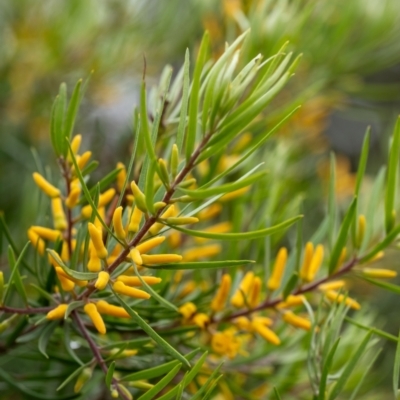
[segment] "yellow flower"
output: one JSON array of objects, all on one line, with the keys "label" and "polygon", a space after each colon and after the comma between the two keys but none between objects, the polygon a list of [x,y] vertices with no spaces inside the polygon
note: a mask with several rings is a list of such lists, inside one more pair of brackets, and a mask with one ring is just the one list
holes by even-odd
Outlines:
[{"label": "yellow flower", "polygon": [[199,222],[199,219],[195,217],[170,217],[168,218],[163,218],[167,224],[172,225],[186,225],[193,224]]},{"label": "yellow flower", "polygon": [[143,254],[148,252],[165,241],[165,236],[159,236],[150,239],[146,241],[141,243],[136,247],[140,254]]},{"label": "yellow flower", "polygon": [[250,190],[250,186],[249,186],[242,188],[226,194],[219,199],[219,202],[225,202],[230,201],[236,198],[241,196],[246,193]]},{"label": "yellow flower", "polygon": [[125,240],[126,235],[122,221],[122,214],[123,210],[122,206],[120,206],[115,209],[113,216],[113,221],[114,231],[117,238],[121,240]]},{"label": "yellow flower", "polygon": [[84,310],[86,314],[87,314],[100,334],[105,334],[106,332],[106,328],[103,320],[95,304],[91,303],[89,303],[84,306]]},{"label": "yellow flower", "polygon": [[278,304],[276,308],[280,309],[284,309],[300,305],[302,305],[305,303],[302,301],[306,298],[302,295],[289,295],[286,299],[286,300]]},{"label": "yellow flower", "polygon": [[311,329],[311,323],[310,321],[306,319],[296,315],[292,312],[290,311],[286,311],[283,315],[283,320],[289,324],[295,327],[302,329],[307,330],[307,331]]},{"label": "yellow flower", "polygon": [[214,352],[221,355],[225,355],[232,360],[236,356],[240,348],[240,343],[239,339],[235,336],[234,331],[229,329],[222,332],[216,332],[212,337],[211,342],[211,346]]},{"label": "yellow flower", "polygon": [[124,164],[120,162],[118,162],[116,166],[117,169],[121,169],[120,170],[118,173],[116,180],[117,187],[119,192],[121,193],[126,179],[126,168]]},{"label": "yellow flower", "polygon": [[90,272],[97,272],[101,270],[101,260],[98,256],[96,250],[94,249],[92,241],[90,241],[89,249],[90,253],[90,257],[88,262],[87,267]]},{"label": "yellow flower", "polygon": [[43,255],[45,251],[45,243],[35,231],[30,228],[27,233],[28,237],[34,248],[36,248],[40,255]]},{"label": "yellow flower", "polygon": [[180,313],[185,319],[189,319],[196,313],[197,309],[196,305],[195,304],[191,302],[187,302],[180,307],[178,309]]},{"label": "yellow flower", "polygon": [[134,298],[143,299],[148,299],[151,297],[147,292],[127,286],[122,282],[118,281],[113,284],[113,288],[115,292]]},{"label": "yellow flower", "polygon": [[322,245],[318,245],[316,248],[312,258],[309,266],[307,278],[306,281],[310,282],[314,279],[322,263],[324,255],[324,249]]},{"label": "yellow flower", "polygon": [[[100,194],[99,199],[97,206],[98,210],[99,209],[106,206],[113,199],[115,195],[115,189],[111,188],[102,194]],[[92,208],[90,204],[82,208],[81,213],[82,217],[86,219],[90,218],[92,214]]]},{"label": "yellow flower", "polygon": [[[73,289],[75,287],[71,285],[69,281],[70,281],[76,284],[80,287],[84,287],[87,286],[88,281],[86,280],[79,280],[66,274],[64,270],[59,266],[55,265],[55,260],[54,260],[50,257],[54,263],[56,272],[62,284],[63,290],[64,290],[68,291]],[[64,285],[68,288],[72,286],[72,288],[70,289],[64,289]],[[61,281],[61,278],[65,278],[63,280],[64,282]]]},{"label": "yellow flower", "polygon": [[101,259],[105,259],[108,255],[108,251],[104,245],[102,235],[102,231],[98,229],[95,225],[89,222],[88,226],[89,232],[93,245],[98,257]]},{"label": "yellow flower", "polygon": [[211,257],[217,255],[221,252],[222,247],[218,244],[214,244],[212,245],[211,245],[190,249],[184,252],[182,256],[184,261],[188,262],[193,261],[195,261],[199,259]]},{"label": "yellow flower", "polygon": [[300,269],[300,276],[302,280],[307,280],[309,268],[313,254],[314,250],[314,247],[312,242],[307,242],[305,249],[303,261],[303,263]]},{"label": "yellow flower", "polygon": [[130,318],[130,316],[128,312],[122,307],[112,305],[103,300],[98,300],[95,304],[99,313],[115,317],[122,318]]},{"label": "yellow flower", "polygon": [[68,304],[60,304],[55,308],[47,313],[46,318],[50,320],[55,320],[64,318],[66,310],[68,306]]},{"label": "yellow flower", "polygon": [[366,227],[366,217],[363,215],[359,215],[358,222],[357,242],[357,247],[361,246],[362,243],[365,235]]},{"label": "yellow flower", "polygon": [[137,266],[141,266],[143,264],[143,260],[138,249],[136,248],[132,248],[129,254],[132,260]]},{"label": "yellow flower", "polygon": [[249,294],[248,301],[250,308],[254,308],[259,304],[260,300],[261,289],[262,283],[260,278],[256,276],[254,279],[253,284],[251,290]]},{"label": "yellow flower", "polygon": [[58,189],[47,181],[43,176],[36,172],[34,173],[33,174],[33,178],[38,187],[48,196],[52,198],[55,198],[60,196],[60,190]]},{"label": "yellow flower", "polygon": [[130,221],[128,227],[128,231],[131,232],[136,233],[139,229],[140,224],[143,214],[143,213],[139,208],[135,206],[132,213],[130,217]]},{"label": "yellow flower", "polygon": [[179,262],[182,260],[182,256],[175,254],[159,254],[155,255],[142,255],[143,264],[146,265],[157,264],[170,263]]},{"label": "yellow flower", "polygon": [[[232,229],[232,224],[229,222],[223,222],[214,225],[210,227],[203,229],[204,232],[213,233],[226,233],[231,231]],[[211,239],[195,237],[194,240],[198,243],[203,243]]]},{"label": "yellow flower", "polygon": [[[142,284],[138,276],[132,276],[120,275],[117,279],[117,281],[122,281],[125,285],[130,286],[142,286]],[[149,285],[154,285],[159,283],[163,280],[162,279],[158,277],[148,276],[142,276],[143,281]]]},{"label": "yellow flower", "polygon": [[104,271],[100,271],[102,272],[99,272],[98,277],[95,283],[95,287],[99,290],[103,290],[107,285],[109,281],[110,277],[109,273]]},{"label": "yellow flower", "polygon": [[53,221],[55,229],[60,230],[65,230],[67,227],[67,223],[61,199],[59,198],[53,198],[52,201],[52,207]]},{"label": "yellow flower", "polygon": [[[81,143],[82,137],[80,134],[76,134],[78,135],[75,135],[71,142],[71,149],[74,155],[78,153]],[[68,153],[67,159],[68,161],[72,161],[72,159],[70,155],[70,153]]]},{"label": "yellow flower", "polygon": [[367,277],[371,278],[384,279],[391,279],[396,277],[397,276],[397,272],[393,270],[387,269],[364,268],[362,271],[362,274]]},{"label": "yellow flower", "polygon": [[[162,219],[164,219],[175,216],[177,213],[176,207],[173,205],[171,205],[161,216]],[[150,234],[154,236],[160,232],[160,231],[165,225],[161,223],[157,222],[156,224],[155,222],[149,230]]]},{"label": "yellow flower", "polygon": [[322,284],[318,286],[318,289],[322,291],[335,290],[337,290],[345,286],[345,281],[343,280],[336,280],[338,281],[333,281]]},{"label": "yellow flower", "polygon": [[134,181],[132,181],[131,184],[131,188],[135,201],[136,206],[143,212],[146,213],[147,211],[146,199],[145,196]]},{"label": "yellow flower", "polygon": [[197,215],[200,221],[203,221],[211,219],[215,217],[221,213],[222,209],[222,205],[218,203],[215,203],[199,212]]},{"label": "yellow flower", "polygon": [[255,332],[256,332],[263,338],[270,343],[275,345],[279,345],[281,342],[278,336],[270,329],[258,320],[253,320],[252,322],[252,326]]},{"label": "yellow flower", "polygon": [[31,229],[36,233],[42,238],[46,240],[52,241],[56,241],[61,238],[61,234],[60,231],[47,228],[39,226],[33,226],[29,229]]},{"label": "yellow flower", "polygon": [[220,285],[218,290],[214,298],[211,303],[211,309],[216,312],[223,310],[225,306],[227,299],[228,298],[231,286],[231,276],[228,274],[224,274],[222,277]]},{"label": "yellow flower", "polygon": [[92,374],[92,369],[90,368],[84,368],[82,372],[79,376],[76,382],[74,387],[74,391],[75,393],[79,393],[86,382],[91,378]]},{"label": "yellow flower", "polygon": [[281,284],[282,277],[284,272],[287,260],[287,249],[283,246],[279,251],[275,262],[271,276],[268,281],[267,284],[268,289],[273,290],[275,290],[279,288]]},{"label": "yellow flower", "polygon": [[240,330],[244,330],[247,331],[251,330],[251,322],[247,317],[243,316],[236,318],[233,321],[233,322]]},{"label": "yellow flower", "polygon": [[79,170],[83,170],[83,169],[86,165],[90,158],[92,154],[92,152],[91,151],[87,151],[84,153],[79,157],[77,155],[77,163]]},{"label": "yellow flower", "polygon": [[330,300],[338,303],[342,303],[344,301],[346,305],[353,309],[358,310],[361,308],[361,305],[355,300],[345,296],[345,295],[339,293],[332,290],[328,290],[325,294],[326,297]]},{"label": "yellow flower", "polygon": [[210,321],[210,320],[207,314],[203,313],[197,313],[199,314],[195,314],[193,318],[193,322],[202,329],[205,329],[208,324]]},{"label": "yellow flower", "polygon": [[65,202],[66,206],[70,209],[71,209],[77,205],[78,203],[81,191],[80,187],[73,187],[70,192]]},{"label": "yellow flower", "polygon": [[253,284],[254,278],[254,273],[251,271],[246,273],[239,286],[239,287],[231,299],[231,304],[235,307],[239,308],[244,306],[245,302],[245,300],[250,292]]}]

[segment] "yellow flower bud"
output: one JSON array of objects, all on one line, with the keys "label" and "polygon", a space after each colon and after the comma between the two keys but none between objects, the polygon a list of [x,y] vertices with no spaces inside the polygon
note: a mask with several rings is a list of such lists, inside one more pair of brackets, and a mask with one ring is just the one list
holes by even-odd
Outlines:
[{"label": "yellow flower bud", "polygon": [[177,231],[172,231],[168,237],[168,241],[169,245],[173,248],[177,248],[181,243],[181,233]]},{"label": "yellow flower bud", "polygon": [[108,255],[108,251],[104,245],[101,231],[95,227],[95,225],[89,222],[88,226],[89,232],[93,245],[98,257],[101,259],[105,259]]},{"label": "yellow flower bud", "polygon": [[96,302],[96,306],[99,313],[115,317],[122,318],[130,318],[130,316],[128,312],[122,307],[117,307],[119,306],[112,305],[103,300],[100,300]]},{"label": "yellow flower bud", "polygon": [[92,369],[90,368],[84,368],[82,372],[79,376],[76,382],[74,387],[74,391],[75,393],[79,393],[86,382],[91,378],[92,374]]},{"label": "yellow flower bud", "polygon": [[307,242],[304,253],[303,263],[300,269],[300,276],[302,280],[307,280],[310,265],[314,250],[314,247],[312,242]]},{"label": "yellow flower bud", "polygon": [[185,319],[189,319],[196,313],[197,309],[196,305],[195,304],[191,302],[187,302],[180,307],[178,308],[179,312]]},{"label": "yellow flower bud", "polygon": [[143,214],[143,213],[139,208],[135,206],[130,218],[130,221],[128,227],[128,231],[131,232],[136,233],[139,229],[140,224]]},{"label": "yellow flower bud", "polygon": [[253,320],[252,322],[252,326],[255,332],[256,332],[264,339],[270,343],[276,345],[280,345],[281,342],[279,338],[272,330],[265,326],[266,325],[257,320]]},{"label": "yellow flower bud", "polygon": [[221,245],[217,244],[212,244],[214,245],[210,245],[191,249],[188,250],[183,253],[183,258],[185,262],[195,261],[204,258],[212,257],[216,255],[221,254],[220,253],[222,249]]},{"label": "yellow flower bud", "polygon": [[[75,135],[71,142],[71,149],[74,155],[78,153],[81,143],[82,137],[80,134],[76,134],[78,135]],[[67,159],[70,161],[72,161],[72,159],[70,155],[70,153],[68,153]]]},{"label": "yellow flower bud", "polygon": [[46,240],[52,241],[56,241],[61,238],[61,234],[60,231],[38,226],[33,226],[29,229],[31,229],[36,233],[42,238]]},{"label": "yellow flower bud", "polygon": [[209,322],[210,322],[210,318],[204,313],[197,313],[193,318],[193,322],[202,329],[205,329]]},{"label": "yellow flower bud", "polygon": [[[226,233],[231,231],[232,229],[232,224],[229,222],[223,222],[214,225],[205,229],[203,229],[203,232],[214,233]],[[210,239],[205,238],[201,238],[195,237],[194,239],[196,243],[201,243],[205,242]]]},{"label": "yellow flower bud", "polygon": [[255,276],[251,290],[248,297],[248,301],[250,308],[254,308],[259,304],[260,300],[261,289],[262,283],[260,278]]},{"label": "yellow flower bud", "polygon": [[344,287],[345,285],[345,281],[343,280],[339,280],[335,281],[329,282],[319,285],[318,288],[319,290],[324,291],[333,290],[337,290]]},{"label": "yellow flower bud", "polygon": [[116,167],[121,170],[118,173],[116,180],[117,187],[119,192],[121,193],[125,182],[126,180],[126,168],[124,164],[120,162],[118,162]]},{"label": "yellow flower bud", "polygon": [[234,295],[232,296],[231,300],[231,304],[235,307],[239,308],[244,306],[245,302],[245,298],[247,298],[251,290],[254,280],[254,273],[250,271],[246,273]]},{"label": "yellow flower bud", "polygon": [[283,314],[283,320],[287,323],[295,327],[302,329],[307,330],[307,331],[311,329],[311,323],[309,320],[296,315],[292,312],[288,311]]},{"label": "yellow flower bud", "polygon": [[57,275],[61,285],[62,289],[67,292],[71,291],[74,289],[75,285],[74,281],[73,281],[68,277],[65,276],[65,274],[60,273],[59,269],[63,270],[59,267],[56,267],[56,269]]},{"label": "yellow flower bud", "polygon": [[273,325],[273,320],[270,318],[262,316],[257,316],[259,317],[253,317],[252,321],[256,323],[259,323],[263,325],[268,326],[268,327]]},{"label": "yellow flower bud", "polygon": [[168,189],[169,187],[169,174],[166,161],[164,159],[160,158],[158,161],[159,168],[160,174],[160,178],[167,187]]},{"label": "yellow flower bud", "polygon": [[59,198],[53,198],[52,201],[52,207],[53,221],[55,229],[60,230],[65,230],[67,227],[67,223],[61,199]]},{"label": "yellow flower bud", "polygon": [[179,164],[179,150],[176,144],[173,144],[172,150],[171,153],[171,172],[173,177],[177,176],[177,172]]},{"label": "yellow flower bud", "polygon": [[[101,270],[101,260],[98,256],[97,253],[94,248],[91,248],[90,251],[90,257],[88,262],[87,267],[90,272],[97,272]],[[93,243],[91,242],[90,242],[91,244]]]},{"label": "yellow flower bud", "polygon": [[[99,196],[99,199],[97,207],[99,209],[106,206],[113,199],[115,195],[115,189],[111,188]],[[82,217],[86,219],[90,218],[92,214],[92,208],[90,204],[82,208],[81,213]]]},{"label": "yellow flower bud", "polygon": [[228,298],[231,286],[231,276],[228,274],[224,274],[222,277],[220,285],[218,290],[214,298],[211,303],[211,309],[215,312],[217,312],[223,310],[225,306],[227,299]]},{"label": "yellow flower bud", "polygon": [[250,190],[250,186],[248,186],[243,188],[242,188],[226,194],[219,199],[219,202],[227,202],[239,197],[243,195],[249,191]]},{"label": "yellow flower bud", "polygon": [[43,255],[45,251],[45,243],[40,237],[37,233],[30,228],[27,233],[28,238],[32,244],[35,249],[37,249],[38,253],[41,255]]},{"label": "yellow flower bud", "polygon": [[284,309],[297,306],[299,305],[303,305],[304,304],[303,300],[305,300],[305,297],[303,295],[289,295],[286,299],[286,300],[278,304],[276,308],[279,309]]},{"label": "yellow flower bud", "polygon": [[287,260],[287,249],[283,246],[279,251],[275,262],[271,276],[268,281],[267,284],[268,289],[273,290],[277,290],[280,286]]},{"label": "yellow flower bud", "polygon": [[52,320],[63,319],[65,315],[66,310],[68,306],[68,304],[60,304],[55,308],[47,313],[46,318],[50,320]]},{"label": "yellow flower bud", "polygon": [[393,270],[387,269],[364,268],[362,271],[362,274],[367,277],[371,278],[382,279],[391,279],[396,277],[397,276],[397,272]]},{"label": "yellow flower bud", "polygon": [[142,257],[140,254],[139,250],[136,248],[132,248],[129,253],[130,257],[134,263],[138,266],[141,266],[143,263]]},{"label": "yellow flower bud", "polygon": [[92,303],[89,303],[84,306],[84,310],[85,312],[89,317],[100,334],[105,334],[106,332],[106,328],[103,320],[96,306]]},{"label": "yellow flower bud", "polygon": [[195,217],[170,217],[165,219],[165,222],[170,225],[184,225],[193,224],[199,222],[199,219]]},{"label": "yellow flower bud", "polygon": [[179,294],[179,298],[183,298],[192,293],[200,286],[197,284],[192,280],[189,280],[184,286]]},{"label": "yellow flower bud", "polygon": [[146,198],[144,194],[139,188],[135,182],[136,181],[132,181],[131,183],[131,187],[132,191],[135,201],[136,206],[143,212],[146,213],[147,211]]},{"label": "yellow flower bud", "polygon": [[339,257],[338,262],[334,270],[335,271],[339,269],[344,263],[347,255],[347,248],[345,247],[344,246]]},{"label": "yellow flower bud", "polygon": [[182,260],[182,256],[175,254],[159,254],[155,255],[142,255],[143,264],[146,265],[156,264],[171,263],[179,262]]},{"label": "yellow flower bud", "polygon": [[77,204],[78,204],[81,191],[80,187],[73,187],[75,188],[71,188],[71,190],[65,202],[66,206],[70,209],[74,208]]},{"label": "yellow flower bud", "polygon": [[247,317],[243,316],[236,318],[233,321],[234,324],[241,330],[247,331],[251,330],[251,322]]},{"label": "yellow flower bud", "polygon": [[113,288],[115,292],[134,298],[143,299],[148,299],[151,297],[147,292],[127,286],[122,282],[118,281],[113,284]]},{"label": "yellow flower bud", "polygon": [[[120,275],[117,279],[117,281],[120,281],[129,286],[142,286],[142,284],[139,278],[140,277],[134,276]],[[143,281],[149,285],[154,285],[159,283],[163,280],[161,278],[150,276],[142,276]]]},{"label": "yellow flower bud", "polygon": [[339,294],[339,293],[332,290],[328,290],[325,294],[328,299],[335,302],[340,303],[344,301],[346,305],[353,309],[358,310],[362,307],[361,306],[358,302],[353,299],[346,297],[342,294]]},{"label": "yellow flower bud", "polygon": [[165,236],[159,236],[150,239],[144,242],[143,242],[136,246],[137,250],[141,253],[139,254],[144,254],[148,252],[165,241]]},{"label": "yellow flower bud", "polygon": [[[66,285],[66,287],[70,287],[71,285],[68,281],[70,281],[76,284],[80,287],[84,287],[87,286],[88,281],[86,280],[79,280],[66,274],[64,270],[60,267],[55,265],[55,268],[57,275],[61,281],[61,278],[64,278],[64,285]],[[68,291],[73,289],[73,285],[71,289],[67,289],[67,290]],[[63,285],[62,281],[63,290],[66,290]]]},{"label": "yellow flower bud", "polygon": [[122,221],[122,214],[123,210],[122,206],[120,206],[115,209],[113,216],[113,221],[114,231],[117,238],[121,240],[125,240],[126,235]]},{"label": "yellow flower bud", "polygon": [[83,170],[90,158],[92,154],[92,152],[91,151],[87,151],[81,155],[77,160],[77,163],[79,170]]},{"label": "yellow flower bud", "polygon": [[199,220],[203,221],[211,219],[217,216],[221,213],[222,209],[222,205],[217,203],[215,203],[204,209],[197,214]]},{"label": "yellow flower bud", "polygon": [[357,247],[361,246],[362,243],[365,235],[366,227],[366,217],[363,215],[359,215],[358,222],[357,242]]},{"label": "yellow flower bud", "polygon": [[307,277],[306,281],[310,282],[314,279],[323,261],[324,253],[324,249],[322,245],[318,245],[316,248],[310,263]]},{"label": "yellow flower bud", "polygon": [[[161,216],[162,219],[166,219],[175,215],[176,215],[176,209],[174,205],[171,205]],[[154,236],[165,226],[164,224],[157,222],[159,223],[154,223],[150,229],[149,230],[150,234]]]},{"label": "yellow flower bud", "polygon": [[212,337],[211,342],[211,346],[214,352],[221,355],[227,355],[231,360],[235,357],[240,348],[240,342],[234,335],[232,331],[226,330],[223,332],[216,332]]},{"label": "yellow flower bud", "polygon": [[38,187],[48,196],[52,198],[55,198],[60,196],[60,190],[58,189],[47,181],[43,176],[36,172],[34,173],[33,174],[33,178]]},{"label": "yellow flower bud", "polygon": [[99,272],[98,277],[96,281],[95,286],[98,290],[103,290],[107,285],[109,281],[110,277],[109,273],[104,271],[100,271],[102,272]]},{"label": "yellow flower bud", "polygon": [[161,209],[165,207],[166,207],[167,203],[160,201],[153,204],[153,205],[155,212],[157,212]]}]

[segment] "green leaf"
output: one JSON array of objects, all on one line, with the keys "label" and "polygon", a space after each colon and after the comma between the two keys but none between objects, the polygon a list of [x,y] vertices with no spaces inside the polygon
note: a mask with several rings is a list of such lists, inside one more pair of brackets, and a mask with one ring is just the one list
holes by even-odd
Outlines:
[{"label": "green leaf", "polygon": [[182,97],[180,115],[179,123],[177,131],[177,135],[176,142],[179,152],[180,153],[182,149],[187,115],[189,94],[190,80],[189,72],[190,70],[190,55],[188,49],[186,49],[184,67],[183,82]]},{"label": "green leaf", "polygon": [[223,268],[241,266],[252,263],[256,262],[252,260],[227,260],[225,261],[216,261],[194,262],[168,263],[164,264],[152,265],[143,265],[147,268],[152,269],[179,270],[184,270],[195,269],[193,270],[208,269]]},{"label": "green leaf", "polygon": [[84,176],[88,175],[95,170],[96,170],[99,165],[99,162],[94,160],[92,161],[90,161],[89,164],[87,164],[81,172],[82,176]]},{"label": "green leaf", "polygon": [[57,113],[59,110],[59,105],[60,99],[58,95],[57,95],[53,103],[51,113],[50,132],[50,136],[53,148],[57,156],[61,155],[61,150],[58,135],[57,125],[56,121],[57,117]]},{"label": "green leaf", "polygon": [[65,312],[64,318],[65,320],[68,318],[72,311],[80,307],[84,306],[85,302],[83,301],[74,301],[70,303],[69,303]]},{"label": "green leaf", "polygon": [[326,359],[324,362],[321,376],[320,380],[319,393],[318,400],[324,400],[325,398],[326,393],[325,393],[329,372],[333,362],[333,359],[340,341],[340,337],[336,339],[336,340],[329,352]]},{"label": "green leaf", "polygon": [[351,323],[351,324],[360,328],[367,331],[371,331],[376,335],[381,337],[387,340],[394,341],[392,342],[398,343],[398,339],[397,337],[386,332],[378,329],[377,328],[364,325],[357,321],[349,317],[344,317],[345,321]]},{"label": "green leaf", "polygon": [[121,170],[121,168],[116,168],[105,176],[91,188],[89,192],[92,198],[95,194],[98,187],[101,193],[102,192],[111,184],[115,182],[117,176]]},{"label": "green leaf", "polygon": [[156,161],[152,160],[149,164],[149,167],[147,171],[145,190],[145,196],[147,209],[149,210],[151,214],[155,215],[154,202],[154,179],[155,167]]},{"label": "green leaf", "polygon": [[209,35],[206,31],[203,36],[194,70],[192,86],[190,94],[187,131],[186,140],[186,159],[188,162],[193,153],[196,139],[198,120],[198,113],[199,97],[201,75],[205,61],[208,48],[209,40]]},{"label": "green leaf", "polygon": [[358,196],[359,192],[365,172],[368,159],[368,156],[370,144],[371,129],[370,126],[367,129],[363,142],[357,173],[355,189],[355,195]]},{"label": "green leaf", "polygon": [[283,293],[283,298],[286,299],[292,292],[296,286],[298,282],[299,277],[297,272],[294,272],[291,276],[284,288]]},{"label": "green leaf", "polygon": [[170,355],[184,364],[185,366],[190,367],[190,363],[184,357],[181,353],[180,353],[154,331],[152,327],[145,322],[136,312],[131,309],[128,305],[117,293],[113,291],[115,296],[118,301],[131,317],[139,326],[142,330],[148,334],[152,339]]},{"label": "green leaf", "polygon": [[211,196],[221,194],[229,193],[234,191],[248,186],[254,183],[259,180],[266,175],[266,172],[259,172],[252,175],[245,179],[239,180],[235,182],[224,184],[216,187],[212,187],[207,189],[196,189],[194,190],[184,189],[177,187],[178,191],[182,192],[192,198],[197,199],[204,199]]},{"label": "green leaf", "polygon": [[65,141],[64,132],[64,122],[66,106],[67,99],[66,98],[66,84],[63,82],[60,86],[59,93],[54,103],[53,108],[52,118],[51,125],[52,136],[55,144],[56,144],[55,148],[58,156],[64,154]]},{"label": "green leaf", "polygon": [[400,154],[400,117],[398,117],[394,131],[392,140],[390,148],[388,165],[387,180],[385,202],[385,224],[386,232],[389,233],[392,229],[394,225],[395,221],[395,217],[393,215],[395,208],[396,188],[398,184],[398,165]]},{"label": "green leaf", "polygon": [[330,392],[329,400],[335,399],[341,392],[349,378],[353,370],[361,357],[364,353],[370,339],[372,332],[370,331],[366,335],[357,349],[351,357],[336,383],[331,393]]},{"label": "green leaf", "polygon": [[399,385],[400,365],[400,333],[399,331],[398,342],[396,348],[393,371],[393,388],[395,397],[397,400],[399,389]]},{"label": "green leaf", "polygon": [[[71,139],[72,134],[78,110],[81,97],[80,94],[80,90],[82,82],[82,79],[80,79],[75,86],[74,90],[71,97],[65,117],[63,136],[69,140]],[[63,146],[63,155],[66,156],[68,151],[68,146]]]},{"label": "green leaf", "polygon": [[[165,374],[177,365],[179,364],[179,361],[175,360],[164,364],[160,365],[144,370],[132,373],[121,378],[122,382],[142,380],[149,380],[160,376]],[[198,349],[184,356],[189,362],[198,352]]]},{"label": "green leaf", "polygon": [[386,282],[379,280],[377,280],[362,276],[360,276],[362,279],[374,285],[385,289],[397,294],[400,294],[400,286],[396,285]]},{"label": "green leaf", "polygon": [[198,237],[210,239],[229,240],[238,240],[245,239],[249,240],[252,239],[261,238],[275,233],[292,225],[301,218],[304,216],[299,215],[274,226],[259,230],[247,232],[239,233],[215,233],[195,230],[191,230],[183,228],[179,226],[173,226],[174,229],[194,237]]},{"label": "green leaf", "polygon": [[94,272],[81,272],[72,270],[66,266],[57,253],[52,249],[46,249],[47,251],[56,262],[64,271],[69,276],[79,280],[90,280],[95,279],[98,277],[98,273]]},{"label": "green leaf", "polygon": [[328,233],[330,250],[331,248],[333,252],[334,244],[334,240],[336,229],[336,160],[335,156],[333,152],[331,152],[330,157],[330,176],[329,185],[328,206],[328,210],[329,228]]},{"label": "green leaf", "polygon": [[183,365],[180,363],[174,367],[170,372],[155,385],[138,399],[139,400],[151,400],[163,389],[167,386],[178,373]]},{"label": "green leaf", "polygon": [[[13,280],[10,279],[8,285],[12,285],[14,283],[17,290],[19,294],[22,298],[26,306],[28,305],[28,300],[22,280],[18,269],[15,268],[16,264],[15,255],[11,246],[12,245],[9,245],[8,250],[8,261],[13,274],[12,276]],[[15,271],[14,273],[14,269],[16,269]],[[1,298],[0,301],[2,300]]]},{"label": "green leaf", "polygon": [[[78,368],[72,373],[58,386],[56,390],[59,391],[64,388],[67,384],[75,378],[79,376],[86,367],[90,366],[91,363],[92,365],[92,361],[90,361],[83,365],[82,365]],[[76,395],[79,396],[80,396],[80,394]],[[54,399],[54,397],[51,398]]]},{"label": "green leaf", "polygon": [[32,283],[28,284],[31,286],[39,292],[42,297],[56,304],[58,304],[57,302],[52,295],[40,287]]},{"label": "green leaf", "polygon": [[211,375],[209,376],[207,380],[196,394],[190,398],[190,400],[194,400],[203,399],[203,397],[201,397],[208,387],[212,382],[215,378],[216,383],[222,376],[222,375],[216,378],[217,374],[219,374],[219,371],[223,364],[224,363],[220,363],[213,371]]},{"label": "green leaf", "polygon": [[141,87],[140,109],[141,123],[142,132],[147,153],[151,161],[156,161],[156,156],[153,142],[149,126],[148,119],[147,103],[146,86],[145,80],[143,79]]},{"label": "green leaf", "polygon": [[276,399],[277,400],[281,400],[281,397],[279,393],[277,388],[275,386],[274,388],[274,392]]},{"label": "green leaf", "polygon": [[344,218],[341,226],[339,232],[338,237],[334,245],[331,256],[329,264],[329,273],[331,274],[335,269],[339,260],[343,247],[345,247],[349,230],[352,223],[355,217],[357,205],[357,198],[354,198]]},{"label": "green leaf", "polygon": [[[207,357],[208,353],[209,352],[205,352],[199,359],[189,372],[188,371],[187,376],[185,380],[185,386],[189,385],[199,372]],[[179,390],[179,386],[175,386],[175,387],[163,395],[158,398],[158,400],[169,400],[176,396]]]},{"label": "green leaf", "polygon": [[[29,240],[22,250],[18,258],[14,263],[13,261],[12,271],[9,279],[8,284],[4,292],[3,298],[5,304],[13,282],[17,283],[16,284],[16,286],[22,292],[20,293],[24,300],[27,305],[28,302],[24,287],[23,287],[18,268],[30,244]],[[22,285],[22,288],[18,286],[18,284]]]},{"label": "green leaf", "polygon": [[110,386],[112,381],[115,368],[115,361],[113,361],[110,365],[108,370],[106,376],[105,380],[107,388],[110,389]]},{"label": "green leaf", "polygon": [[138,277],[141,283],[155,300],[159,302],[159,304],[168,309],[175,312],[178,312],[178,308],[163,297],[158,294],[152,287],[145,282],[139,272],[135,263],[131,263],[135,271],[136,276]]},{"label": "green leaf", "polygon": [[49,357],[46,352],[46,350],[49,340],[58,324],[58,321],[52,321],[44,328],[39,339],[38,346],[40,353],[44,355],[44,357],[48,359]]}]

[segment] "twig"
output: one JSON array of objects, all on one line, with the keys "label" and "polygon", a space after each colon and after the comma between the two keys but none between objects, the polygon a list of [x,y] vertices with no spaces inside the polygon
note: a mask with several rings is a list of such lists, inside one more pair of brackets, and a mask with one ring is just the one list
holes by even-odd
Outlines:
[{"label": "twig", "polygon": [[47,313],[53,309],[55,308],[53,307],[48,307],[28,308],[17,308],[5,306],[0,306],[0,311],[7,313],[18,314],[36,314]]}]

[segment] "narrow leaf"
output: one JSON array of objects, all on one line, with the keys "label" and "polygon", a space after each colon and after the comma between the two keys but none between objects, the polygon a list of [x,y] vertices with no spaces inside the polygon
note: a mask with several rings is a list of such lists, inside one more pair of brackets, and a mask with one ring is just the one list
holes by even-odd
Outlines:
[{"label": "narrow leaf", "polygon": [[112,381],[115,368],[115,361],[113,361],[110,365],[108,370],[106,376],[105,380],[107,388],[110,389],[110,386]]},{"label": "narrow leaf", "polygon": [[196,270],[208,269],[223,268],[242,266],[251,263],[255,262],[252,260],[227,260],[225,261],[217,261],[195,262],[168,263],[164,264],[152,265],[146,265],[145,264],[146,268],[153,269],[178,270],[187,270],[191,269]]},{"label": "narrow leaf", "polygon": [[46,350],[49,340],[52,336],[53,332],[58,324],[58,321],[52,321],[44,328],[41,335],[39,339],[38,346],[40,353],[44,355],[44,357],[48,359],[49,357],[46,352]]}]

